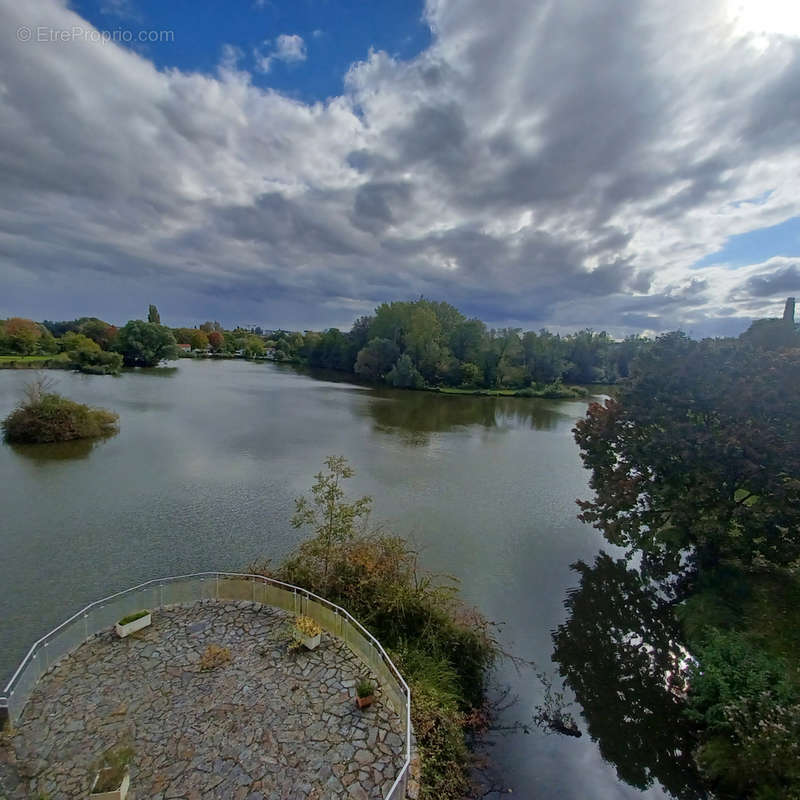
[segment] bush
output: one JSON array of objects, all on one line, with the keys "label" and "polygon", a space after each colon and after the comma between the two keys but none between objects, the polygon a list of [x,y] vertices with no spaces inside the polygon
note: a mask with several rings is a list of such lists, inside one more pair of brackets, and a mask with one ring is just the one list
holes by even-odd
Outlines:
[{"label": "bush", "polygon": [[402,538],[378,532],[358,532],[352,523],[369,510],[369,497],[347,504],[339,482],[354,474],[343,458],[328,458],[329,475],[320,473],[313,488],[316,516],[309,501],[300,498],[294,524],[313,524],[320,518],[333,521],[331,531],[326,524],[315,528],[318,536],[302,544],[275,572],[266,564],[251,564],[246,571],[272,577],[307,588],[348,609],[388,650],[412,690],[412,720],[421,759],[421,798],[441,800],[460,798],[468,791],[470,760],[465,738],[472,712],[483,705],[486,679],[498,652],[487,620],[461,602],[451,581],[437,581],[417,569],[416,555]]},{"label": "bush", "polygon": [[21,404],[6,417],[2,424],[4,439],[11,443],[49,443],[88,438],[97,438],[111,435],[118,430],[118,414],[99,408],[94,408],[74,402],[54,393],[42,393],[34,387],[29,387],[28,401]]},{"label": "bush", "polygon": [[771,655],[741,632],[710,630],[705,645],[697,650],[698,663],[692,670],[687,714],[704,725],[706,736],[695,754],[700,768],[715,784],[720,796],[757,798],[763,800],[782,798],[800,798],[800,689],[786,677],[790,672],[782,658]]}]

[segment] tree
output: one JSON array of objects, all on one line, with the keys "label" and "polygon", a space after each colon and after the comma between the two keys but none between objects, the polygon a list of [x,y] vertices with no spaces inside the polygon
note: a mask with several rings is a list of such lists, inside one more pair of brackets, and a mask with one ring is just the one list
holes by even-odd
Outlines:
[{"label": "tree", "polygon": [[96,343],[104,350],[110,350],[117,336],[118,330],[115,326],[96,318],[88,318],[80,322],[78,331]]},{"label": "tree", "polygon": [[5,322],[4,329],[4,336],[7,346],[12,351],[24,355],[30,355],[36,352],[37,345],[42,336],[42,330],[38,324],[32,320],[24,318],[12,317]]},{"label": "tree", "polygon": [[196,330],[192,333],[189,344],[193,350],[205,350],[208,348],[210,340],[208,335],[204,332],[200,330]]},{"label": "tree", "polygon": [[360,521],[366,522],[371,509],[372,499],[366,495],[351,503],[344,502],[345,494],[341,485],[343,481],[352,477],[355,473],[343,456],[329,456],[324,463],[328,469],[327,473],[320,472],[315,477],[316,481],[312,487],[312,501],[300,496],[296,501],[296,511],[292,518],[293,527],[298,528],[308,525],[314,530],[317,554],[323,559],[323,584],[327,590],[328,572],[333,550],[336,546],[353,538],[357,532],[356,524]]},{"label": "tree", "polygon": [[635,361],[632,378],[620,387],[618,398],[591,405],[585,418],[576,424],[575,435],[585,465],[592,471],[593,500],[579,502],[582,520],[594,523],[612,543],[639,549],[667,569],[677,571],[685,553],[692,555],[699,567],[713,566],[723,557],[785,565],[800,557],[800,440],[797,435],[797,421],[800,417],[800,350],[760,351],[734,340],[692,341],[679,332],[661,337]]},{"label": "tree", "polygon": [[486,325],[478,319],[471,319],[460,322],[450,334],[449,345],[455,357],[461,361],[477,362],[486,336]]},{"label": "tree", "polygon": [[170,360],[178,358],[178,350],[174,337],[169,329],[162,325],[138,320],[131,320],[119,332],[115,347],[122,356],[125,366],[137,366],[150,367],[158,365],[162,360]]},{"label": "tree", "polygon": [[224,348],[225,340],[224,333],[213,329],[208,335],[208,344],[214,352],[219,352]]},{"label": "tree", "polygon": [[393,342],[387,339],[376,339],[369,340],[369,343],[359,351],[354,368],[354,372],[364,378],[371,380],[381,380],[392,367],[399,355],[398,349]]},{"label": "tree", "polygon": [[754,321],[747,330],[739,338],[744,342],[760,349],[768,349],[773,350],[800,347],[800,336],[792,320],[788,319],[762,319]]},{"label": "tree", "polygon": [[156,306],[150,303],[148,311],[148,322],[160,325],[161,321],[160,319],[160,315]]},{"label": "tree", "polygon": [[386,376],[387,383],[396,388],[410,388],[419,389],[424,387],[424,379],[413,363],[409,355],[403,354],[397,361],[395,365]]},{"label": "tree", "polygon": [[249,358],[263,355],[266,348],[263,340],[261,337],[254,335],[250,335],[245,338],[243,347],[244,355]]},{"label": "tree", "polygon": [[59,340],[59,345],[62,351],[67,354],[71,366],[83,372],[94,374],[118,374],[124,361],[119,353],[113,353],[102,350],[99,344],[81,333],[69,332]]},{"label": "tree", "polygon": [[526,332],[523,337],[522,342],[527,369],[532,381],[536,383],[550,383],[563,376],[567,366],[564,354],[564,348],[560,336],[543,329],[538,332]]},{"label": "tree", "polygon": [[461,383],[466,388],[473,388],[479,386],[482,381],[483,377],[482,371],[477,364],[468,362],[461,365]]}]

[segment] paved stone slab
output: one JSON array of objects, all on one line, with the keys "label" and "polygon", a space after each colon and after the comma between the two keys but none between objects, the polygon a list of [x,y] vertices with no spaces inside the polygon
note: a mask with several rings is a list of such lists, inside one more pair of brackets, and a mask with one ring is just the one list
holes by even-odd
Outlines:
[{"label": "paved stone slab", "polygon": [[[174,607],[153,612],[153,625],[121,641],[111,632],[98,635],[62,661],[39,682],[13,734],[0,740],[0,798],[46,797],[50,800],[72,800],[87,797],[95,763],[105,750],[127,744],[133,747],[130,800],[318,800],[345,796],[369,800],[381,798],[403,765],[403,722],[379,695],[374,706],[362,712],[356,709],[354,685],[367,669],[342,642],[324,632],[317,650],[290,653],[292,616],[280,610],[255,604],[207,601],[187,607]],[[231,661],[210,671],[201,669],[201,654],[210,643],[230,649]]]}]

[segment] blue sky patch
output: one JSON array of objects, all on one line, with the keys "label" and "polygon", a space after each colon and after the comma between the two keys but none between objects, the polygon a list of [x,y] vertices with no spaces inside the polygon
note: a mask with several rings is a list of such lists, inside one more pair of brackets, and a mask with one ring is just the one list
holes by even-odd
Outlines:
[{"label": "blue sky patch", "polygon": [[789,257],[800,256],[800,216],[796,216],[774,226],[757,229],[749,232],[729,237],[721,250],[708,255],[693,265],[694,269],[723,264],[733,269],[762,262],[776,256],[784,256]]},{"label": "blue sky patch", "polygon": [[[419,0],[289,0],[217,0],[198,4],[197,0],[73,0],[71,7],[101,31],[126,30],[137,36],[139,31],[174,31],[174,41],[130,45],[139,53],[154,62],[157,67],[214,73],[221,59],[225,45],[232,45],[243,53],[238,67],[252,73],[254,85],[268,87],[310,103],[342,93],[344,76],[352,63],[366,58],[371,47],[401,59],[412,59],[430,44],[430,30],[422,19],[423,3]],[[281,36],[302,38],[305,57],[274,57]]]}]

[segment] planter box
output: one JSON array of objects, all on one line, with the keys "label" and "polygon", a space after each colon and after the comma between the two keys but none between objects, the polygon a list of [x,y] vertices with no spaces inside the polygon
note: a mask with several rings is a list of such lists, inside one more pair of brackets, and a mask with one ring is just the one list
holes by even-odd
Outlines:
[{"label": "planter box", "polygon": [[97,774],[93,783],[90,795],[90,800],[125,800],[127,795],[130,783],[130,776],[127,770],[126,771],[119,788],[113,791],[99,792],[95,792],[94,788],[97,784],[100,777],[100,773]]},{"label": "planter box", "polygon": [[152,621],[151,613],[148,613],[142,617],[124,625],[122,625],[118,622],[115,626],[116,633],[121,638],[123,638],[150,625]]},{"label": "planter box", "polygon": [[313,650],[320,644],[321,638],[321,633],[311,637],[305,635],[300,631],[295,628],[294,631],[294,638],[309,650]]},{"label": "planter box", "polygon": [[375,697],[374,693],[365,697],[356,696],[356,703],[359,709],[363,709],[369,706],[374,702]]}]

